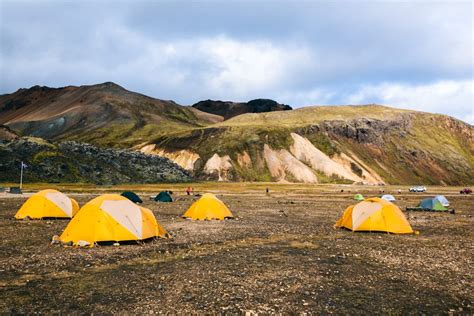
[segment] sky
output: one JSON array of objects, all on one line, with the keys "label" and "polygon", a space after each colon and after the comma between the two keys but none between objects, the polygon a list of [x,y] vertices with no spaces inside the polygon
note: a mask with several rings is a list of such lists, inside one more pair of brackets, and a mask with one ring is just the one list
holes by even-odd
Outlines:
[{"label": "sky", "polygon": [[0,95],[36,85],[58,87],[70,85],[86,85],[112,81],[129,90],[187,105],[206,99],[245,101],[257,98],[270,98],[297,108],[310,105],[366,104],[371,103],[451,115],[474,125],[474,30],[474,1],[358,1],[354,0],[336,1],[243,1],[124,1],[44,1],[0,0]]}]

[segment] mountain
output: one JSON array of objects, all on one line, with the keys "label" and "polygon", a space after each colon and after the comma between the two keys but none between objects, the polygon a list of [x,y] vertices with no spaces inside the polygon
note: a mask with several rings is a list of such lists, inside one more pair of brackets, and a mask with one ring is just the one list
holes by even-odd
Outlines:
[{"label": "mountain", "polygon": [[195,103],[192,107],[204,112],[205,112],[221,116],[226,120],[235,116],[247,113],[257,113],[279,111],[293,110],[289,105],[280,104],[273,100],[267,99],[256,99],[245,103],[241,102],[222,101],[206,100]]},{"label": "mountain", "polygon": [[158,137],[146,145],[139,147],[141,151],[166,156],[203,179],[239,181],[267,181],[321,183],[334,182],[344,183],[395,184],[466,184],[474,182],[474,129],[471,125],[447,116],[392,108],[378,105],[359,106],[320,106],[308,107],[285,112],[276,112],[253,114],[244,114],[207,127],[178,132]]},{"label": "mountain", "polygon": [[108,147],[128,147],[147,140],[151,137],[166,133],[170,130],[180,130],[203,126],[220,121],[221,117],[202,112],[196,109],[179,105],[174,102],[156,99],[129,91],[111,82],[89,86],[54,88],[35,86],[28,89],[21,89],[13,93],[0,96],[0,124],[6,125],[21,135],[30,135],[52,140],[67,139],[93,143]]},{"label": "mountain", "polygon": [[[380,105],[344,106],[313,106],[287,111],[275,111],[259,113],[248,113],[232,116],[242,110],[241,103],[214,101],[206,101],[195,107],[182,106],[170,101],[159,100],[126,90],[112,83],[105,83],[100,85],[58,88],[35,87],[0,96],[0,122],[19,135],[40,136],[56,142],[68,140],[86,142],[103,147],[129,148],[149,154],[167,157],[200,179],[228,181],[267,181],[321,183],[420,184],[444,184],[451,185],[474,184],[474,126],[448,116],[393,108]],[[251,112],[264,108],[267,102],[259,100],[256,104],[251,100]],[[218,113],[222,103],[224,110]]]}]

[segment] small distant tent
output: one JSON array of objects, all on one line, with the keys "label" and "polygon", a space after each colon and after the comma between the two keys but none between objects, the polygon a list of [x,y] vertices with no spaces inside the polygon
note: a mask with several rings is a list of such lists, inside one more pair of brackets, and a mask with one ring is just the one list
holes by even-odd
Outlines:
[{"label": "small distant tent", "polygon": [[139,196],[133,192],[129,191],[125,191],[120,195],[128,199],[134,203],[143,203],[143,202]]},{"label": "small distant tent", "polygon": [[75,200],[56,190],[50,189],[46,189],[38,192],[32,195],[22,206],[18,211],[15,216],[16,219],[20,219],[29,218],[33,219],[50,218],[71,218],[79,211],[79,205]]},{"label": "small distant tent", "polygon": [[165,191],[161,191],[154,199],[155,201],[160,202],[173,202],[172,196],[171,196],[169,192]]},{"label": "small distant tent", "polygon": [[223,220],[227,218],[233,218],[233,215],[223,202],[217,198],[214,194],[206,193],[197,201],[193,203],[189,209],[181,216],[184,218],[188,218],[196,220],[212,220],[214,219],[219,220]]},{"label": "small distant tent", "polygon": [[344,212],[341,218],[336,222],[335,227],[340,228],[346,228],[353,231],[369,231],[384,232],[400,234],[414,233],[405,216],[399,208],[394,204],[380,198],[370,198],[348,207]]},{"label": "small distant tent", "polygon": [[154,237],[166,237],[166,231],[157,221],[151,210],[139,206],[135,204],[128,199],[118,194],[106,194],[93,199],[83,206],[75,217],[69,223],[59,238],[61,242],[84,246],[88,245],[92,247],[96,242],[112,242],[142,240]]},{"label": "small distant tent", "polygon": [[359,201],[363,201],[364,199],[363,195],[361,194],[355,194],[353,198],[354,200]]},{"label": "small distant tent", "polygon": [[385,194],[387,195],[382,195],[381,199],[383,199],[387,201],[392,202],[396,201],[395,197],[393,195]]},{"label": "small distant tent", "polygon": [[422,209],[434,211],[447,211],[448,209],[442,205],[442,203],[436,198],[424,198],[420,203],[418,207]]},{"label": "small distant tent", "polygon": [[438,199],[443,206],[447,207],[451,204],[450,203],[445,196],[441,195],[434,196],[436,197],[434,198]]}]

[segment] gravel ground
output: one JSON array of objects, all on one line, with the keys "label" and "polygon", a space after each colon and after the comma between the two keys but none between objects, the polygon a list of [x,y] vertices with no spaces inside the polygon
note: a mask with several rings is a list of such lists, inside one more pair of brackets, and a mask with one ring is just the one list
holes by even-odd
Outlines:
[{"label": "gravel ground", "polygon": [[[89,249],[73,248],[50,244],[51,237],[65,229],[68,220],[16,221],[12,217],[27,197],[0,197],[0,313],[92,313],[169,313],[262,312],[266,313],[405,314],[472,314],[474,286],[472,267],[473,250],[474,196],[463,196],[448,188],[443,190],[457,214],[414,212],[407,213],[410,222],[419,235],[398,235],[375,233],[357,233],[334,229],[333,224],[351,202],[352,193],[342,193],[337,189],[322,192],[316,187],[314,192],[300,193],[279,192],[269,195],[253,191],[248,194],[221,191],[219,196],[237,216],[235,220],[195,222],[179,218],[192,202],[192,197],[181,196],[174,203],[157,203],[146,200],[144,206],[152,209],[160,223],[171,233],[172,238],[118,246],[100,246]],[[401,207],[413,206],[425,195],[404,193],[396,196]],[[82,205],[95,195],[73,195]],[[365,188],[365,196],[376,195],[376,189]],[[147,199],[150,194],[144,192],[143,197]]]}]

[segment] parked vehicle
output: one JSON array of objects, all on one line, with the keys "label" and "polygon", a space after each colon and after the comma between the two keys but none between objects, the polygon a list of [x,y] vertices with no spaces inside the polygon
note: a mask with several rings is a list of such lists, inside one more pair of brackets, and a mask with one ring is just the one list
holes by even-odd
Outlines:
[{"label": "parked vehicle", "polygon": [[425,186],[413,186],[415,187],[411,187],[409,190],[409,192],[425,192],[427,190]]},{"label": "parked vehicle", "polygon": [[463,188],[460,192],[460,194],[470,194],[472,193],[472,189],[468,188]]}]

